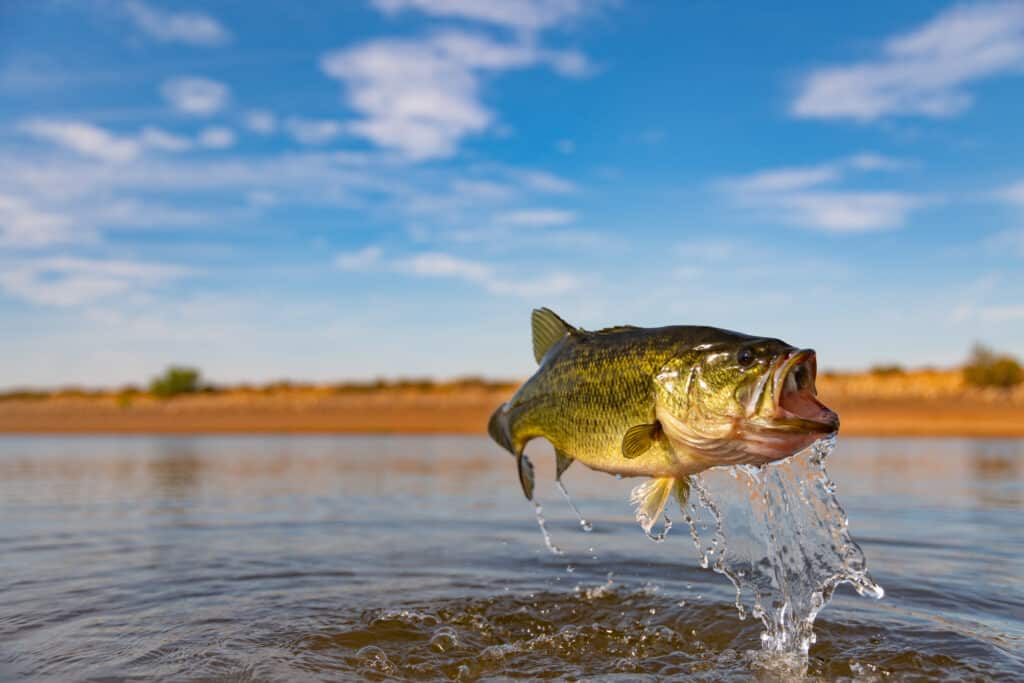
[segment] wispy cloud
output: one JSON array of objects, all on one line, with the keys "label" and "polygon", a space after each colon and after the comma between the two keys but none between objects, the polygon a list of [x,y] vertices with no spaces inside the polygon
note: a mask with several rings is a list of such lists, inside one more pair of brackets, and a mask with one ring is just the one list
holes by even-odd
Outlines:
[{"label": "wispy cloud", "polygon": [[875,59],[847,65],[817,69],[805,78],[791,109],[793,115],[801,118],[846,119],[867,122],[891,115],[914,115],[930,117],[950,117],[963,111],[971,105],[972,97],[967,88],[972,82],[1000,74],[1019,73],[1024,65],[1024,4],[1017,2],[990,2],[956,6],[940,14],[914,31],[892,37],[884,43],[881,55]]},{"label": "wispy cloud", "polygon": [[340,122],[332,119],[310,119],[299,117],[289,117],[283,125],[290,135],[299,143],[305,145],[320,145],[328,143],[335,139],[343,133],[343,127]]},{"label": "wispy cloud", "polygon": [[996,197],[1005,201],[1024,206],[1024,180],[1020,180],[997,190],[995,194]]},{"label": "wispy cloud", "polygon": [[203,46],[217,46],[225,44],[230,41],[231,35],[223,25],[214,18],[206,14],[197,12],[176,12],[160,10],[138,0],[127,0],[123,5],[124,11],[140,30],[156,40],[163,42],[175,42]]},{"label": "wispy cloud", "polygon": [[95,236],[94,234],[76,233],[73,229],[73,222],[69,216],[37,208],[24,200],[14,196],[0,195],[0,247],[17,248],[34,248],[85,240]]},{"label": "wispy cloud", "polygon": [[72,307],[92,303],[115,295],[152,288],[191,273],[190,269],[166,264],[119,260],[99,260],[68,257],[54,257],[31,260],[0,269],[0,290],[12,297],[47,306]]},{"label": "wispy cloud", "polygon": [[273,112],[266,110],[252,110],[245,115],[245,127],[252,132],[263,135],[268,135],[276,131],[277,125],[277,119]]},{"label": "wispy cloud", "polygon": [[522,279],[503,275],[496,266],[486,262],[460,257],[449,253],[436,251],[424,252],[405,257],[386,259],[381,248],[370,246],[353,252],[342,252],[335,257],[335,264],[339,269],[350,272],[379,271],[397,273],[413,277],[458,280],[477,286],[492,294],[530,297],[542,295],[556,295],[574,291],[580,287],[581,281],[574,275],[562,271],[541,276]]},{"label": "wispy cloud", "polygon": [[431,278],[454,278],[478,285],[493,294],[529,297],[541,295],[557,295],[576,290],[580,285],[579,278],[567,273],[555,273],[533,279],[518,279],[501,277],[493,266],[479,261],[463,259],[443,252],[428,252],[395,262],[396,270],[412,275]]},{"label": "wispy cloud", "polygon": [[147,126],[140,133],[139,140],[144,147],[160,150],[174,152],[181,152],[190,149],[193,145],[191,140],[186,137],[174,134],[155,126]]},{"label": "wispy cloud", "polygon": [[499,42],[484,34],[450,29],[422,39],[382,39],[325,54],[320,63],[326,75],[345,83],[347,103],[363,117],[347,125],[351,132],[380,146],[400,151],[413,161],[448,157],[454,154],[460,141],[467,136],[481,133],[493,125],[496,115],[480,101],[481,82],[486,75],[543,64],[547,64],[563,75],[578,76],[585,72],[585,58],[542,49],[534,41]]},{"label": "wispy cloud", "polygon": [[203,129],[199,134],[198,141],[200,145],[209,149],[226,149],[231,147],[235,144],[236,136],[233,130],[227,127],[221,126],[212,126]]},{"label": "wispy cloud", "polygon": [[80,121],[40,119],[31,119],[18,124],[19,130],[30,135],[53,143],[85,156],[108,162],[126,162],[135,159],[139,155],[140,147],[136,140],[117,136],[102,128]]},{"label": "wispy cloud", "polygon": [[481,22],[524,31],[538,31],[557,25],[581,15],[587,6],[580,0],[506,0],[502,2],[480,2],[476,0],[373,0],[373,5],[387,14],[395,14],[407,10],[414,10],[438,17],[454,18]]},{"label": "wispy cloud", "polygon": [[522,209],[504,212],[495,216],[495,222],[506,225],[528,227],[544,227],[566,225],[575,221],[576,215],[574,211],[560,209],[540,208]]},{"label": "wispy cloud", "polygon": [[381,248],[376,246],[368,246],[358,250],[349,252],[342,252],[336,255],[335,260],[335,266],[339,269],[348,272],[358,272],[371,270],[379,265],[383,252]]},{"label": "wispy cloud", "polygon": [[161,92],[167,101],[177,110],[190,115],[207,116],[217,113],[225,107],[230,96],[230,92],[227,86],[219,82],[207,78],[188,76],[167,79],[161,86]]},{"label": "wispy cloud", "polygon": [[874,154],[861,154],[818,165],[771,169],[722,181],[719,185],[738,205],[760,212],[780,222],[832,233],[858,233],[903,227],[911,211],[928,203],[919,195],[890,191],[875,191],[834,189],[828,186],[845,179],[853,171],[868,172],[904,168],[908,162]]},{"label": "wispy cloud", "polygon": [[995,252],[1003,254],[1010,254],[1024,258],[1024,228],[1014,228],[997,232],[985,239],[984,246]]}]

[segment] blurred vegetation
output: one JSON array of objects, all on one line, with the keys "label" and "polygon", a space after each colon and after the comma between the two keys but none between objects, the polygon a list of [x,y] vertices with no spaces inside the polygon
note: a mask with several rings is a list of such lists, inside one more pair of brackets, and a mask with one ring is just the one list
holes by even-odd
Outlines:
[{"label": "blurred vegetation", "polygon": [[905,374],[905,370],[904,367],[898,364],[880,364],[871,367],[869,370],[870,374],[878,376],[892,376]]},{"label": "blurred vegetation", "polygon": [[150,394],[160,398],[168,398],[179,395],[199,392],[202,388],[200,384],[200,373],[197,369],[185,367],[172,366],[166,370],[162,376],[153,379],[149,386]]},{"label": "blurred vegetation", "polygon": [[1024,381],[1024,369],[1017,359],[1007,354],[1001,354],[981,344],[976,344],[973,349],[969,358],[963,369],[964,380],[967,384],[979,387],[1011,388]]}]

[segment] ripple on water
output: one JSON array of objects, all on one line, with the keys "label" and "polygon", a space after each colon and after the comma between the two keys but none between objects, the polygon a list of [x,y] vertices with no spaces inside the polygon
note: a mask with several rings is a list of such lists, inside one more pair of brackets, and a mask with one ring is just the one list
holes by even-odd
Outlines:
[{"label": "ripple on water", "polygon": [[[732,605],[689,603],[681,607],[649,588],[621,589],[607,583],[568,593],[548,593],[423,603],[403,609],[372,609],[351,620],[310,624],[310,632],[294,638],[287,647],[292,656],[289,664],[306,672],[345,672],[371,679],[393,678],[468,680],[493,677],[537,678],[624,675],[629,680],[749,680],[753,668],[763,680],[791,680],[797,674],[812,680],[889,680],[910,674],[920,680],[964,680],[972,677],[995,678],[1012,670],[1012,660],[989,644],[936,628],[929,648],[922,650],[919,630],[901,631],[898,626],[867,621],[819,621],[819,643],[805,664],[756,650],[761,625],[754,621],[738,622]],[[948,647],[977,655],[968,660],[947,655]]]}]

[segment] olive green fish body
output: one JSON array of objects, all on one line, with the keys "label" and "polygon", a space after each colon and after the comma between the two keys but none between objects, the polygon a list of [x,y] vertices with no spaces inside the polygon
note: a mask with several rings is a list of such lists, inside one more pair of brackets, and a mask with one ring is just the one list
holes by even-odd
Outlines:
[{"label": "olive green fish body", "polygon": [[493,413],[488,428],[493,439],[517,458],[520,482],[528,499],[533,497],[533,468],[523,451],[528,441],[542,436],[556,448],[558,478],[576,460],[595,470],[625,476],[648,476],[651,480],[635,488],[631,498],[637,507],[637,519],[648,533],[673,491],[682,503],[688,491],[688,476],[719,464],[761,464],[790,455],[838,428],[838,417],[815,398],[814,381],[816,370],[814,351],[795,348],[779,340],[701,326],[646,328],[622,326],[592,332],[574,328],[547,308],[533,311],[533,346],[539,369],[510,399]]},{"label": "olive green fish body", "polygon": [[522,386],[508,403],[508,424],[514,452],[518,453],[531,438],[544,437],[558,450],[593,469],[626,476],[669,476],[681,473],[688,461],[686,454],[674,452],[665,439],[655,440],[650,449],[634,459],[623,458],[622,443],[626,431],[637,425],[652,424],[656,421],[656,401],[654,379],[670,358],[684,350],[709,341],[723,331],[712,328],[676,326],[656,329],[620,328],[568,335],[546,354],[537,372]]}]

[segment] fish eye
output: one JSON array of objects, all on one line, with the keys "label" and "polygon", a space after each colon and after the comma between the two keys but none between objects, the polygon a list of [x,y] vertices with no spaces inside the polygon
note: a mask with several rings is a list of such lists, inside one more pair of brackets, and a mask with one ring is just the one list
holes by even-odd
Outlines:
[{"label": "fish eye", "polygon": [[742,367],[748,367],[755,361],[755,353],[748,347],[744,347],[737,352],[737,362]]}]

